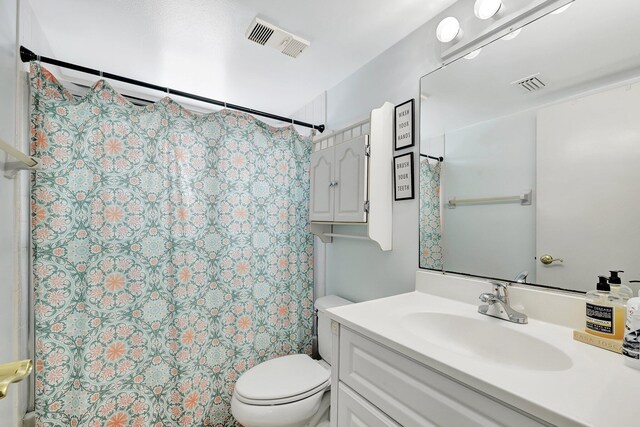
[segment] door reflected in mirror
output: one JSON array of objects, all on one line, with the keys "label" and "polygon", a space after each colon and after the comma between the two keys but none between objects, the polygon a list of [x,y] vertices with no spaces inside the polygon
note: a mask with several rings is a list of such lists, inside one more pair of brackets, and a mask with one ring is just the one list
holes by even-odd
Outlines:
[{"label": "door reflected in mirror", "polygon": [[608,275],[609,270],[624,270],[623,283],[640,278],[640,193],[637,189],[640,179],[640,48],[639,1],[627,0],[616,1],[581,0],[560,14],[550,14],[522,28],[517,37],[493,42],[472,59],[460,59],[421,78],[420,140],[420,267],[491,278],[535,284],[583,292],[594,288],[598,275]]}]

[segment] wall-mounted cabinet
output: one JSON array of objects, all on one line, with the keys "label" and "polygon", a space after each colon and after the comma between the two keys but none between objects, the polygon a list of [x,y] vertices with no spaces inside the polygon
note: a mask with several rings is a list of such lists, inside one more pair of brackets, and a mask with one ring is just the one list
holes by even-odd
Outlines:
[{"label": "wall-mounted cabinet", "polygon": [[311,200],[310,221],[347,222],[365,223],[367,219],[367,210],[365,205],[368,201],[368,165],[369,135],[362,135],[344,143],[322,150],[313,153],[311,159]]},{"label": "wall-mounted cabinet", "polygon": [[[315,141],[310,170],[311,179],[310,216],[311,225],[309,229],[324,242],[332,242],[333,237],[358,239],[375,241],[382,250],[392,250],[392,169],[393,105],[387,102],[380,108],[373,110],[369,120],[329,134]],[[366,230],[363,234],[347,234],[338,232],[341,225],[364,225]]]}]

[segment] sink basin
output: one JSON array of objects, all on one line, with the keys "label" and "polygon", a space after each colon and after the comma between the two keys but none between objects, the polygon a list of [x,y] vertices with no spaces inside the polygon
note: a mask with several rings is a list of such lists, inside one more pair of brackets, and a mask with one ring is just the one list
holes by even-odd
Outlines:
[{"label": "sink basin", "polygon": [[[401,321],[401,326],[411,333],[435,346],[441,347],[458,355],[471,358],[477,361],[511,367],[539,371],[560,371],[568,369],[572,366],[572,361],[563,351],[548,343],[527,334],[504,326],[500,324],[501,320],[485,319],[476,319],[453,314],[434,312],[419,312],[405,315]],[[516,325],[521,328],[526,325]]]}]

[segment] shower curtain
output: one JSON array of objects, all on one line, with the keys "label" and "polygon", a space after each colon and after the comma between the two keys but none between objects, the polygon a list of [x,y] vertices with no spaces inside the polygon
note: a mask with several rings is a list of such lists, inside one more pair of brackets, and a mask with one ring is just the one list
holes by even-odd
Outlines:
[{"label": "shower curtain", "polygon": [[141,108],[130,103],[101,79],[82,98],[74,99],[45,68],[32,63],[32,153],[41,162],[32,184],[32,229],[36,335],[35,403],[37,424],[41,426],[175,426],[234,425],[228,406],[236,379],[249,368],[272,357],[311,350],[312,318],[312,236],[307,232],[311,139],[299,135],[292,127],[272,128],[251,116],[227,110],[207,115],[195,115],[168,98]]},{"label": "shower curtain", "polygon": [[419,225],[420,231],[419,235],[420,252],[419,267],[424,268],[442,270],[443,266],[443,256],[441,242],[442,237],[440,192],[442,163],[438,162],[434,164],[430,163],[428,157],[420,161],[420,220]]}]

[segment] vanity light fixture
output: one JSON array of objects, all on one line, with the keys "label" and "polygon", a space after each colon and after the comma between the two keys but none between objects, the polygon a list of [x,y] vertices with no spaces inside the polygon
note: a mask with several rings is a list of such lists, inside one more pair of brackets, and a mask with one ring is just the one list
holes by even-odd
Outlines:
[{"label": "vanity light fixture", "polygon": [[484,20],[491,18],[498,13],[502,6],[502,0],[476,0],[474,6],[474,13],[477,18]]},{"label": "vanity light fixture", "polygon": [[476,58],[480,53],[482,49],[483,48],[479,48],[464,56],[464,58],[470,60]]},{"label": "vanity light fixture", "polygon": [[550,13],[553,14],[559,14],[565,11],[571,7],[573,3],[569,3],[557,9]]},{"label": "vanity light fixture", "polygon": [[452,41],[458,37],[460,37],[462,32],[459,21],[454,17],[445,17],[438,25],[436,31],[436,35],[438,40],[443,43],[447,43]]},{"label": "vanity light fixture", "polygon": [[512,40],[518,36],[521,33],[522,29],[523,28],[518,28],[518,29],[509,33],[502,37],[502,40]]}]

